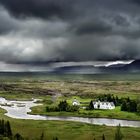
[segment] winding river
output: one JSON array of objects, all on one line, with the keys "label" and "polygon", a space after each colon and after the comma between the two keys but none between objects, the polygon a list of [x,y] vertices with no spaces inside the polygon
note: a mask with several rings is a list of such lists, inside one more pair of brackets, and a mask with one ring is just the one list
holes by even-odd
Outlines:
[{"label": "winding river", "polygon": [[135,121],[121,120],[115,119],[99,118],[92,118],[76,117],[55,117],[47,116],[35,115],[31,115],[27,113],[32,111],[31,110],[30,108],[36,106],[40,104],[34,103],[38,100],[34,99],[33,101],[11,101],[5,100],[11,104],[13,105],[11,106],[6,106],[0,105],[1,108],[6,110],[8,112],[4,114],[6,115],[6,116],[17,119],[24,119],[41,120],[51,120],[68,121],[80,122],[84,123],[100,125],[112,126],[116,126],[120,124],[121,126],[130,127],[140,127],[140,121]]}]

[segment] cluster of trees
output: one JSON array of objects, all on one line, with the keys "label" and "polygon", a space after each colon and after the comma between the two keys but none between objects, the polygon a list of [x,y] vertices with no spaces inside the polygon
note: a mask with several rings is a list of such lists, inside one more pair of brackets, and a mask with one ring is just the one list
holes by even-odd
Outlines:
[{"label": "cluster of trees", "polygon": [[137,101],[133,100],[130,99],[130,98],[127,98],[123,99],[121,107],[121,111],[135,112],[137,112]]},{"label": "cluster of trees", "polygon": [[[140,99],[139,101],[133,100],[132,101],[129,97],[127,98],[118,98],[118,96],[116,96],[109,94],[102,94],[104,95],[99,95],[97,99],[101,101],[102,102],[112,102],[116,105],[114,106],[121,106],[121,111],[136,112],[140,114]],[[93,110],[94,108],[93,102],[92,99],[87,108],[87,110]]]},{"label": "cluster of trees", "polygon": [[73,105],[75,106],[71,106],[67,103],[66,99],[65,101],[59,101],[61,102],[57,105],[59,106],[52,106],[54,107],[50,106],[47,106],[46,109],[47,112],[52,112],[63,111],[70,112],[74,112],[79,110],[79,106]]},{"label": "cluster of trees", "polygon": [[[119,99],[118,96],[116,96],[109,94],[102,94],[104,95],[100,95],[97,97],[97,101],[98,100],[102,102],[112,102],[116,105],[114,106],[118,106],[121,105],[122,99]],[[86,109],[89,110],[93,110],[94,109],[93,100],[91,100],[91,101]]]},{"label": "cluster of trees", "polygon": [[4,140],[2,139],[9,140],[24,140],[22,136],[18,133],[14,135],[13,134],[11,128],[10,122],[8,121],[6,121],[2,119],[1,121],[0,119],[0,140]]},{"label": "cluster of trees", "polygon": [[[121,106],[121,111],[136,112],[140,114],[140,100],[132,100],[128,97],[129,98],[118,98],[118,96],[115,96],[111,94],[102,94],[104,95],[99,95],[98,98],[98,100],[103,101],[112,102],[116,105],[114,106]],[[95,108],[94,107],[92,103],[92,101],[91,101],[88,108],[89,109],[91,110]]]},{"label": "cluster of trees", "polygon": [[11,128],[10,123],[9,121],[0,120],[0,135],[4,137],[8,137],[8,138],[12,137],[12,132]]},{"label": "cluster of trees", "polygon": [[122,100],[123,99],[119,99],[118,96],[114,96],[113,94],[102,94],[104,95],[100,95],[98,96],[98,100],[99,100],[103,102],[112,102],[116,105],[114,106],[119,106],[121,104]]},{"label": "cluster of trees", "polygon": [[[0,140],[25,140],[24,136],[23,138],[19,133],[17,133],[14,135],[13,135],[10,123],[9,121],[6,121],[2,119],[1,121],[0,119]],[[45,135],[44,137],[44,133],[42,133],[40,137],[35,140],[46,140]],[[51,140],[59,140],[58,137],[53,137],[53,139]],[[27,138],[26,138],[26,139],[30,140]]]}]

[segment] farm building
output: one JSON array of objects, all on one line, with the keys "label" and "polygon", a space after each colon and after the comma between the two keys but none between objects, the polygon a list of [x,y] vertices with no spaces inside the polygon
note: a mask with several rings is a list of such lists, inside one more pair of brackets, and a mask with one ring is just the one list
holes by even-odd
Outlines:
[{"label": "farm building", "polygon": [[73,107],[75,104],[75,106],[79,106],[80,104],[78,100],[74,99],[72,103]]},{"label": "farm building", "polygon": [[114,109],[115,109],[115,106],[113,102],[103,102],[97,101],[99,102],[93,102],[93,105],[95,109],[111,109],[109,110]]}]

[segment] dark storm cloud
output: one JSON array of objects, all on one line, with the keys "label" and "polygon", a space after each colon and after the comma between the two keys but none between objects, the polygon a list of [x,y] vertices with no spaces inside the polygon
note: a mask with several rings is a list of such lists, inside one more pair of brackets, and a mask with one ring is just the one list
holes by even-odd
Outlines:
[{"label": "dark storm cloud", "polygon": [[78,35],[89,34],[105,34],[106,32],[110,32],[111,30],[111,26],[107,25],[106,24],[106,23],[98,21],[94,21],[96,22],[90,22],[86,23],[88,22],[82,24],[77,27],[76,32]]},{"label": "dark storm cloud", "polygon": [[13,15],[17,17],[34,17],[49,18],[56,17],[64,19],[75,19],[73,18],[78,17],[85,18],[86,16],[90,17],[98,15],[98,12],[102,11],[102,13],[108,11],[112,11],[114,10],[115,12],[120,11],[127,10],[129,9],[129,5],[126,2],[130,0],[105,0],[107,1],[99,0],[58,0],[23,0],[0,0],[0,3]]},{"label": "dark storm cloud", "polygon": [[129,0],[132,2],[136,4],[140,4],[140,1],[138,0]]},{"label": "dark storm cloud", "polygon": [[67,1],[65,0],[33,0],[4,0],[0,0],[0,3],[11,12],[14,16],[21,17],[35,16],[36,17],[44,17],[48,18],[54,16],[63,18],[67,16],[68,16],[68,12],[71,8],[71,1],[74,1],[72,0]]},{"label": "dark storm cloud", "polygon": [[20,64],[25,63],[37,65],[38,64],[47,64],[53,61],[90,61],[101,60],[106,61],[117,60],[140,59],[140,21],[139,14],[140,12],[139,5],[136,4],[136,1],[128,0],[105,0],[107,1],[99,0],[21,0],[0,0],[1,7],[0,12],[0,57],[0,61],[11,63],[16,63]]},{"label": "dark storm cloud", "polygon": [[[68,43],[67,49],[63,49],[60,56],[64,55],[63,56],[64,60],[71,61],[69,60],[78,61],[82,61],[97,60],[104,61],[126,60],[139,59],[140,57],[140,46],[139,48],[140,41],[138,40],[129,39],[129,40],[123,37],[117,36],[111,36],[105,37],[103,36],[99,38],[97,35],[97,37],[81,36],[82,37],[74,38],[73,39],[69,41],[73,43],[69,44],[71,43]],[[87,44],[88,41],[88,46]]]},{"label": "dark storm cloud", "polygon": [[121,15],[117,15],[113,18],[113,22],[114,21],[116,25],[125,27],[126,25],[128,27],[130,24],[126,17]]},{"label": "dark storm cloud", "polygon": [[10,32],[15,31],[19,29],[19,24],[18,26],[17,21],[12,19],[7,12],[2,9],[4,8],[0,8],[0,34],[6,34]]}]

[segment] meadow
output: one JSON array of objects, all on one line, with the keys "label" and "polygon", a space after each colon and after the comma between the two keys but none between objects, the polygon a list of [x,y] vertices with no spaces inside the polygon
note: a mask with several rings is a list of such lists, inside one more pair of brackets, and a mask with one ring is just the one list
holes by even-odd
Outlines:
[{"label": "meadow", "polygon": [[[46,140],[52,140],[54,136],[55,138],[56,136],[60,139],[58,140],[72,140],[70,139],[77,140],[93,140],[93,138],[96,138],[96,140],[100,140],[102,139],[102,135],[105,134],[106,139],[109,140],[113,140],[115,131],[116,131],[116,127],[112,127],[102,126],[93,125],[82,123],[73,122],[55,121],[42,121],[26,120],[22,120],[12,119],[3,115],[4,112],[5,111],[0,109],[0,118],[2,118],[10,121],[13,132],[14,133],[19,133],[27,139],[31,140],[35,140],[41,136],[42,132],[43,132],[45,137],[43,138]],[[138,128],[121,127],[121,131],[124,137],[123,140],[139,140],[140,136],[140,129]]]},{"label": "meadow", "polygon": [[[95,117],[100,117],[113,118],[133,120],[140,120],[140,116],[138,114],[134,113],[120,111],[120,107],[116,107],[116,110],[93,110],[91,111],[80,109],[78,113],[76,112],[46,112],[46,106],[54,106],[58,104],[62,100],[67,100],[70,105],[75,97],[78,100],[87,104],[92,100],[90,99],[95,99],[98,95],[105,94],[112,94],[120,98],[125,97],[129,97],[132,99],[136,100],[140,98],[140,80],[139,75],[126,75],[123,77],[122,75],[118,76],[108,75],[96,76],[90,75],[75,75],[77,76],[69,75],[61,75],[63,76],[51,75],[42,76],[38,75],[34,76],[30,75],[20,76],[14,76],[16,75],[8,76],[0,76],[0,96],[10,100],[14,99],[19,100],[30,100],[33,98],[37,98],[42,99],[42,104],[44,105],[32,108],[32,114],[39,114],[57,116],[72,116]],[[56,135],[60,140],[93,140],[93,138],[100,140],[103,134],[105,134],[107,140],[113,140],[114,133],[116,128],[112,127],[92,125],[81,123],[72,122],[54,121],[44,121],[22,120],[12,119],[7,117],[3,115],[4,111],[0,108],[0,117],[10,121],[14,132],[18,132],[25,137],[32,139],[39,138],[42,132],[45,134],[45,139],[50,140]],[[124,140],[140,140],[140,128],[134,128],[122,127],[121,130],[124,136]]]}]

